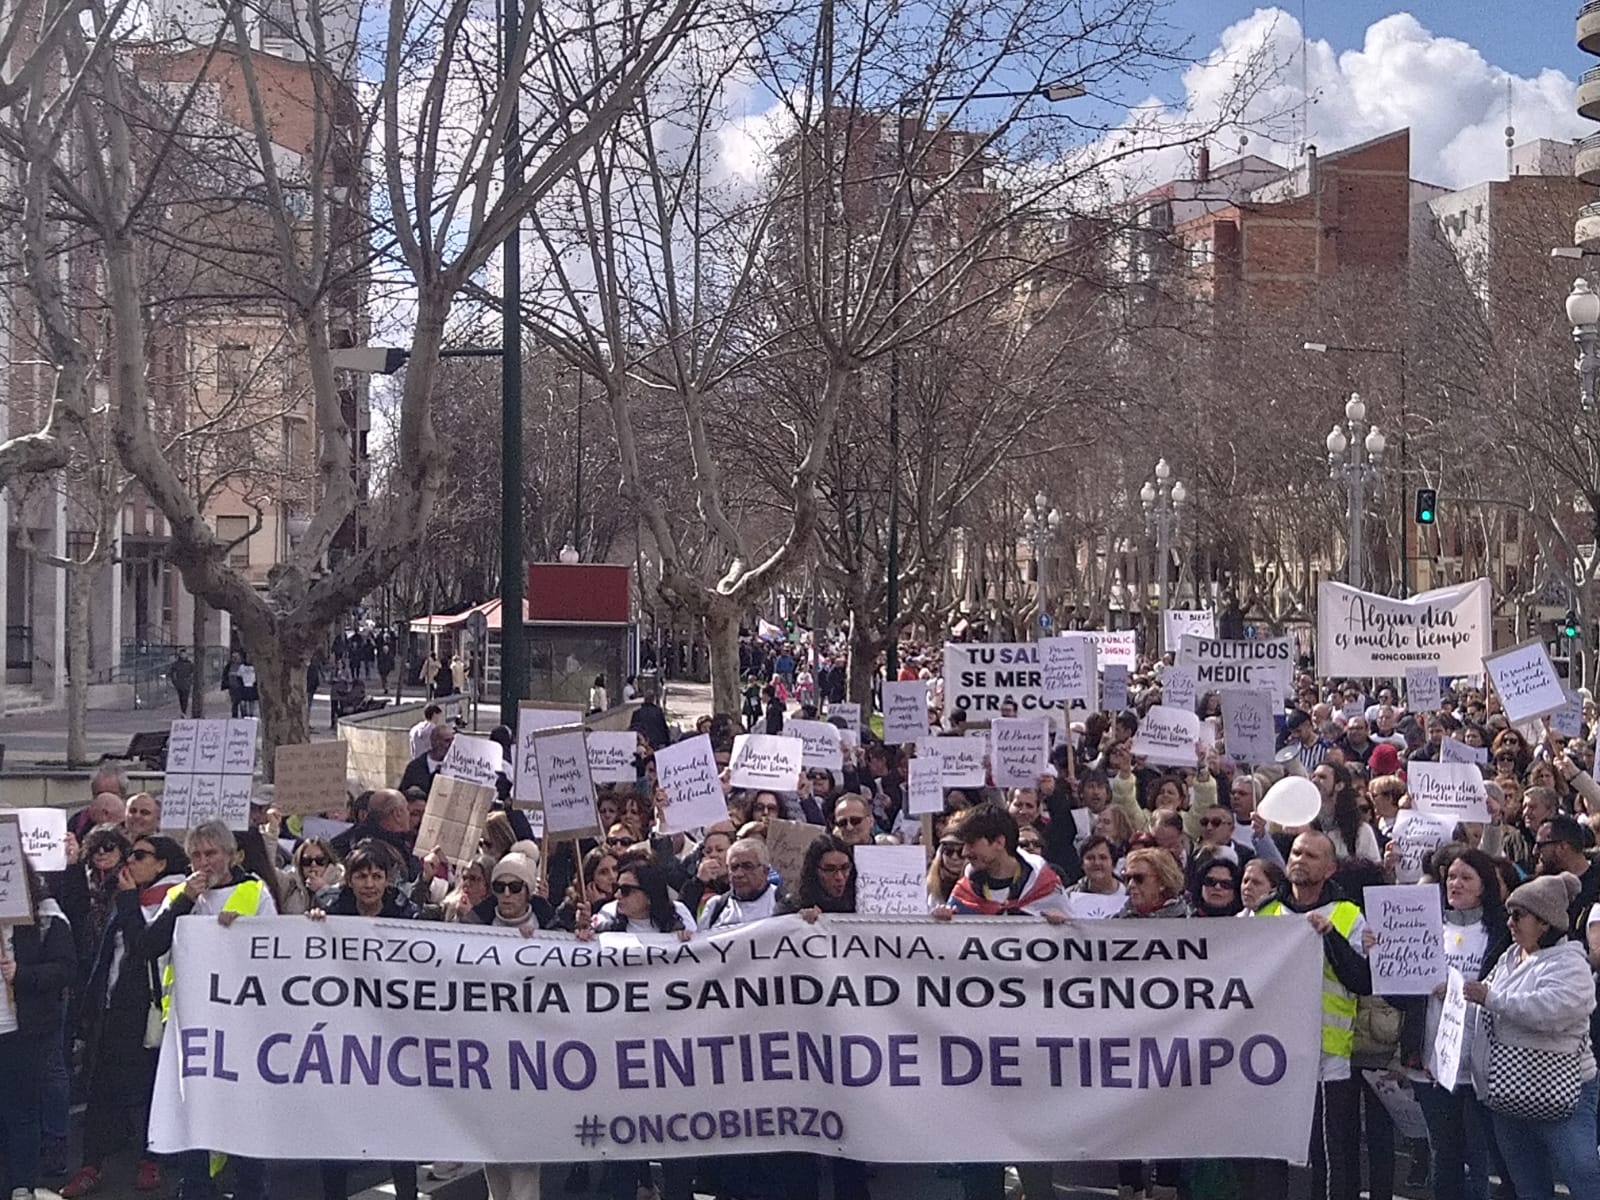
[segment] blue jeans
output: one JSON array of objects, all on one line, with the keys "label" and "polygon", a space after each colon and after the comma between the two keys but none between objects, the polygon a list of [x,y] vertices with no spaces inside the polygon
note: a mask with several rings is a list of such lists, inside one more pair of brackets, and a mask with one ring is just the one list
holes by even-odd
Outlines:
[{"label": "blue jeans", "polygon": [[1577,1110],[1562,1122],[1540,1122],[1492,1113],[1495,1136],[1504,1157],[1519,1200],[1554,1200],[1556,1175],[1564,1181],[1572,1197],[1600,1197],[1600,1156],[1596,1147],[1597,1100],[1600,1096],[1600,1079],[1592,1079],[1582,1086]]},{"label": "blue jeans", "polygon": [[[178,1194],[181,1200],[213,1200],[221,1194],[210,1172],[210,1152],[203,1150],[182,1152],[177,1156],[180,1169],[180,1184]],[[229,1155],[229,1161],[234,1173],[234,1200],[268,1200],[269,1192],[268,1164],[264,1161]]]},{"label": "blue jeans", "polygon": [[5,1195],[17,1189],[31,1189],[36,1186],[40,1159],[40,1102],[43,1061],[49,1039],[12,1032],[0,1036],[0,1101],[0,1156],[6,1163]]},{"label": "blue jeans", "polygon": [[1489,1114],[1478,1101],[1470,1086],[1447,1092],[1435,1083],[1420,1083],[1415,1086],[1416,1096],[1425,1116],[1432,1152],[1434,1200],[1489,1200]]}]

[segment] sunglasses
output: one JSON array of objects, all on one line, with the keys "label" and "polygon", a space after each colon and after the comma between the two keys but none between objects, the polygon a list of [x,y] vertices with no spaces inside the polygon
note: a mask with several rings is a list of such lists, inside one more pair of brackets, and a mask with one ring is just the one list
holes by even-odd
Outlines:
[{"label": "sunglasses", "polygon": [[625,897],[637,893],[642,893],[643,889],[637,885],[631,884],[623,884],[619,883],[615,888],[616,896]]},{"label": "sunglasses", "polygon": [[941,854],[952,856],[960,856],[962,849],[961,843],[955,843],[951,844],[945,843],[941,843],[938,849]]},{"label": "sunglasses", "polygon": [[330,865],[330,861],[327,857],[310,855],[305,855],[300,859],[300,864],[303,868],[318,867],[325,867]]},{"label": "sunglasses", "polygon": [[496,894],[520,894],[526,890],[526,885],[520,880],[501,880],[491,883],[491,890]]},{"label": "sunglasses", "polygon": [[1231,891],[1234,886],[1233,881],[1229,878],[1208,878],[1203,881],[1203,886],[1207,888],[1225,888]]},{"label": "sunglasses", "polygon": [[818,771],[807,772],[807,778],[814,781],[825,782],[829,781],[830,777],[827,773]]},{"label": "sunglasses", "polygon": [[144,849],[134,849],[129,854],[129,859],[135,861],[140,861],[158,858],[156,852]]},{"label": "sunglasses", "polygon": [[1201,827],[1220,827],[1226,824],[1231,824],[1231,821],[1219,818],[1214,819],[1209,818],[1200,820]]},{"label": "sunglasses", "polygon": [[854,817],[843,817],[836,819],[836,824],[842,827],[851,828],[865,824],[868,818],[856,816]]},{"label": "sunglasses", "polygon": [[1032,851],[1043,851],[1043,843],[1038,841],[1019,841],[1019,848]]},{"label": "sunglasses", "polygon": [[1126,882],[1142,885],[1151,882],[1152,878],[1150,875],[1142,873],[1131,873],[1126,876]]},{"label": "sunglasses", "polygon": [[1374,809],[1372,805],[1368,804],[1358,804],[1357,807],[1360,814],[1369,816],[1374,814]]},{"label": "sunglasses", "polygon": [[632,844],[631,839],[624,836],[606,837],[605,844],[609,846],[627,846]]}]

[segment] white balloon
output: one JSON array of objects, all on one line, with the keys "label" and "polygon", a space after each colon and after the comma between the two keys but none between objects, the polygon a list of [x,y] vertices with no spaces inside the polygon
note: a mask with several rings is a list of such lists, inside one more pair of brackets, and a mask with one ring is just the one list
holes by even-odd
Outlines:
[{"label": "white balloon", "polygon": [[1258,805],[1257,810],[1264,819],[1285,827],[1308,825],[1320,812],[1322,805],[1321,793],[1311,780],[1298,776],[1289,776],[1280,780],[1271,787]]}]

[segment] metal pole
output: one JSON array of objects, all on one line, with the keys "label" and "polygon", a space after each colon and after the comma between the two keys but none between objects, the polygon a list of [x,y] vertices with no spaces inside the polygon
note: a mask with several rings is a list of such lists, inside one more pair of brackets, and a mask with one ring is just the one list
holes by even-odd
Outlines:
[{"label": "metal pole", "polygon": [[[501,598],[500,723],[516,728],[519,706],[527,691],[527,675],[524,619],[525,605],[522,504],[522,360],[520,294],[520,219],[503,243],[502,354]],[[511,81],[510,112],[504,148],[505,189],[509,192],[519,188],[523,179],[520,127],[520,75],[513,60],[519,41],[519,0],[502,0],[501,79]]]},{"label": "metal pole", "polygon": [[[1363,550],[1364,466],[1358,462],[1352,462],[1347,468],[1347,475],[1349,506],[1349,558],[1347,578],[1350,585],[1357,588],[1363,587]],[[1355,454],[1356,442],[1352,441],[1352,455]]]},{"label": "metal pole", "polygon": [[576,431],[577,453],[575,469],[574,500],[574,515],[572,539],[573,549],[581,549],[583,454],[584,449],[583,428],[584,374],[580,371],[578,375],[576,413]]},{"label": "metal pole", "polygon": [[1163,495],[1158,500],[1156,515],[1157,534],[1158,606],[1159,628],[1156,635],[1156,644],[1158,648],[1158,658],[1164,653],[1165,617],[1168,605],[1167,572],[1170,550],[1170,513],[1167,507],[1167,497]]},{"label": "metal pole", "polygon": [[[892,199],[893,209],[892,235],[894,239],[891,281],[891,341],[889,363],[888,429],[891,464],[888,476],[889,498],[886,598],[886,679],[894,680],[898,673],[898,637],[896,629],[899,603],[899,493],[898,482],[900,437],[899,414],[901,375],[898,337],[900,317],[899,308],[902,287],[901,226],[902,188],[898,183]],[[898,106],[893,113],[897,135],[897,169],[904,175],[904,113]]]},{"label": "metal pole", "polygon": [[[1407,402],[1407,355],[1403,346],[1398,353],[1400,366],[1399,381],[1400,419],[1399,484],[1397,490],[1399,494],[1401,543],[1401,561],[1400,598],[1407,598],[1411,595],[1410,567],[1411,519],[1408,509],[1407,456],[1408,425]],[[1424,531],[1418,530],[1419,551]]]}]

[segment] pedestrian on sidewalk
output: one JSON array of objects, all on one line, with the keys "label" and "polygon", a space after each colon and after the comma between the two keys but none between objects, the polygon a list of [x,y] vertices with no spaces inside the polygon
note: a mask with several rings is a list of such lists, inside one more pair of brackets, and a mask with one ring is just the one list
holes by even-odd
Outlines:
[{"label": "pedestrian on sidewalk", "polygon": [[187,648],[179,646],[175,657],[168,668],[168,678],[176,693],[181,716],[187,718],[190,710],[190,699],[194,682],[195,668]]}]

